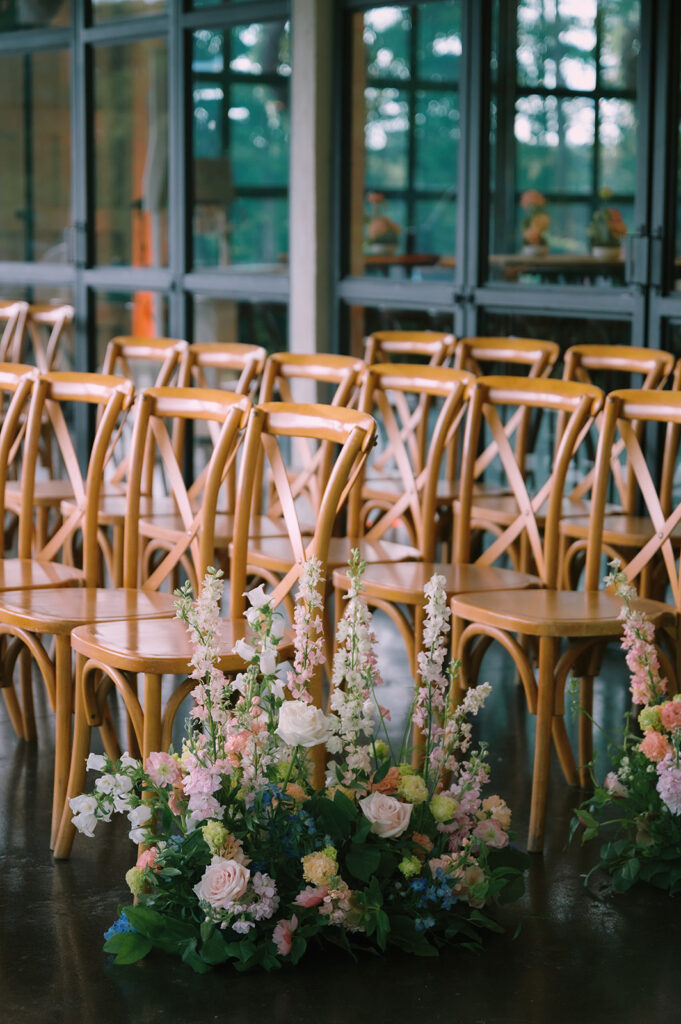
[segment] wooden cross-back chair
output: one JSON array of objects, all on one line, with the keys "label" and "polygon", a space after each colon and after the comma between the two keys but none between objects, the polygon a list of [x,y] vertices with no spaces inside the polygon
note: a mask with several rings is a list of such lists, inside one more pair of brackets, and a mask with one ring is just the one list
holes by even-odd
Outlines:
[{"label": "wooden cross-back chair", "polygon": [[36,366],[42,372],[58,369],[57,365],[66,333],[73,322],[75,312],[73,306],[68,304],[54,305],[38,305],[30,304],[26,324],[31,343]]},{"label": "wooden cross-back chair", "polygon": [[[274,605],[287,601],[303,569],[305,560],[313,556],[320,560],[323,577],[333,524],[372,443],[375,430],[374,420],[360,412],[327,406],[271,402],[254,408],[246,431],[239,474],[230,592],[229,618],[219,619],[220,669],[231,674],[244,670],[245,662],[232,650],[239,639],[251,636],[244,614],[249,567],[246,556],[253,498],[257,485],[262,452],[276,466],[275,485],[291,495],[281,451],[282,441],[299,436],[334,443],[338,453],[322,496],[313,536],[303,538],[292,500],[285,502],[286,521],[297,557],[284,579],[277,582],[272,598]],[[196,684],[190,679],[175,687],[164,708],[161,702],[161,680],[164,673],[187,676],[192,653],[185,624],[178,620],[155,624],[148,621],[99,623],[74,630],[71,643],[76,654],[76,716],[73,751],[67,798],[82,792],[91,726],[105,724],[104,701],[112,684],[122,695],[145,757],[153,750],[169,748],[173,722],[180,704]],[[55,852],[56,857],[68,857],[74,834],[70,809],[66,802]],[[138,673],[144,674],[144,704],[140,703],[129,680]],[[310,685],[317,706],[321,706],[321,680],[318,669]],[[319,787],[323,782],[323,757],[317,751],[314,782]],[[283,654],[290,653],[290,642],[284,642]]]},{"label": "wooden cross-back chair", "polygon": [[[128,619],[140,617],[174,617],[175,609],[172,593],[158,591],[183,556],[193,562],[194,577],[202,581],[206,566],[214,561],[211,544],[217,494],[229,459],[233,458],[250,406],[249,398],[220,392],[160,388],[141,393],[137,402],[128,483],[123,587],[115,588],[98,587],[99,567],[98,526],[98,502],[109,443],[124,405],[131,401],[132,383],[109,375],[52,373],[40,377],[31,402],[28,436],[37,430],[36,424],[45,411],[62,413],[63,405],[82,402],[95,404],[102,408],[84,482],[72,453],[72,440],[64,444],[64,457],[77,499],[78,522],[72,511],[49,545],[56,548],[57,541],[67,541],[65,525],[82,530],[83,586],[49,591],[12,591],[0,595],[0,637],[4,638],[2,686],[13,685],[12,669],[16,646],[25,646],[37,666],[56,714],[55,767],[52,842],[60,819],[69,766],[72,689],[70,635],[75,626],[104,619]],[[213,452],[201,508],[188,524],[181,543],[147,579],[139,580],[138,510],[146,454],[151,436],[167,451],[171,465],[173,453],[166,421],[180,415],[217,419],[224,425]],[[32,472],[35,465],[25,460],[22,475],[24,501],[20,519],[32,516]],[[30,685],[22,689],[22,711],[25,719],[33,715]],[[184,492],[184,482],[176,462],[171,483],[180,495]],[[49,657],[43,641],[54,639],[54,661]]]},{"label": "wooden cross-back chair", "polygon": [[[666,351],[624,346],[609,346],[585,344],[572,347],[565,352],[563,378],[607,385],[604,389],[637,388],[656,390],[664,388],[674,370],[674,356]],[[633,549],[641,546],[654,527],[648,517],[636,516],[637,491],[635,478],[622,456],[625,451],[624,441],[620,438],[613,447],[611,455],[613,493],[607,507],[604,522],[604,544],[615,543],[622,550]],[[569,547],[570,556],[563,559],[562,586],[574,588],[582,568],[589,530],[589,497],[594,480],[595,468],[592,462],[568,494],[561,530],[565,550]],[[667,465],[662,484],[661,500],[665,510],[670,507],[674,465]],[[650,564],[640,582],[642,596],[654,596],[654,565]],[[601,410],[590,431],[597,437],[603,426],[604,414]],[[644,422],[634,427],[641,438]],[[673,446],[667,444],[665,450],[667,461]],[[632,528],[627,544],[626,527]],[[675,389],[679,382],[678,375],[675,379]]]},{"label": "wooden cross-back chair", "polygon": [[[453,365],[478,375],[491,374],[527,375],[528,379],[541,379],[550,375],[560,353],[560,347],[553,341],[526,338],[481,336],[459,338],[454,354]],[[498,456],[498,445],[496,440],[484,434],[479,441],[480,449],[477,454],[474,470],[476,482],[475,493],[482,506],[481,515],[488,529],[503,530],[504,515],[495,527],[494,508],[499,497],[508,492],[499,481],[486,479]],[[504,422],[504,432],[513,442],[517,461],[524,471],[531,438],[532,422],[532,410],[518,406]],[[453,446],[448,454],[447,470],[440,491],[442,505],[450,509],[450,518],[453,524],[456,514],[455,509],[459,488],[460,452]],[[538,426],[535,422],[535,437]]]},{"label": "wooden cross-back chair", "polygon": [[[563,719],[563,689],[565,678],[558,664],[560,638],[589,635],[591,613],[597,621],[600,610],[581,594],[558,590],[560,559],[560,527],[569,472],[590,420],[597,415],[602,403],[602,392],[592,385],[562,381],[517,381],[482,377],[474,386],[471,402],[471,429],[477,433],[486,419],[504,447],[498,407],[524,400],[543,407],[544,414],[565,419],[554,457],[552,475],[529,491],[526,480],[509,458],[518,513],[500,538],[496,538],[483,557],[493,558],[504,543],[523,537],[543,587],[524,591],[521,599],[511,590],[461,593],[452,598],[452,651],[462,662],[460,685],[467,686],[479,673],[481,654],[492,641],[499,642],[511,657],[522,681],[529,710],[536,718],[535,754],[528,847],[532,852],[543,849],[548,779],[552,736],[566,780],[573,785],[579,780]],[[475,503],[473,460],[465,454],[462,468],[461,514],[457,529],[457,551],[462,558],[470,546],[468,511]],[[536,677],[534,651],[529,651],[528,639],[537,644]]]},{"label": "wooden cross-back chair", "polygon": [[22,357],[29,304],[25,301],[21,300],[14,301],[0,300],[0,325],[4,325],[0,334],[0,362],[20,362]]},{"label": "wooden cross-back chair", "polygon": [[[284,352],[271,354],[265,363],[259,397],[260,404],[277,399],[291,403],[303,400],[307,402],[322,402],[333,407],[348,408],[355,404],[357,388],[365,368],[361,360],[348,356],[321,353],[310,355]],[[331,469],[332,447],[328,444],[314,446],[310,439],[296,436],[292,441],[287,461],[293,497],[307,504],[307,515],[313,518]],[[263,474],[257,474],[257,487],[263,486],[270,491],[264,511],[270,520],[278,520],[282,514],[282,508],[272,487]],[[256,492],[255,506],[259,506],[260,498]]]}]

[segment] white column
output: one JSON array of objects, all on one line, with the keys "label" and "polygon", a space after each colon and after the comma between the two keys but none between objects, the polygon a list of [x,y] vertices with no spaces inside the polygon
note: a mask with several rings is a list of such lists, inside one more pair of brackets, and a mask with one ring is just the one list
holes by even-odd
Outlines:
[{"label": "white column", "polygon": [[330,226],[331,222],[332,126],[332,42],[333,4],[326,0],[292,0],[292,56],[290,166],[290,224],[289,269],[290,276],[289,347],[291,351],[310,354],[316,351],[328,351],[330,346],[331,278]]}]

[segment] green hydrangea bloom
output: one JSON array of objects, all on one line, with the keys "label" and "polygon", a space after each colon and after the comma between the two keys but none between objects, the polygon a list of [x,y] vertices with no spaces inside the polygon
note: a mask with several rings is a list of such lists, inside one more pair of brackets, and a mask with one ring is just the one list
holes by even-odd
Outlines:
[{"label": "green hydrangea bloom", "polygon": [[641,711],[638,718],[639,725],[643,731],[651,729],[658,730],[662,729],[660,720],[659,707],[655,706],[646,706]]},{"label": "green hydrangea bloom", "polygon": [[436,821],[441,822],[446,822],[452,819],[456,810],[457,803],[453,798],[444,794],[438,794],[433,797],[430,802],[430,809]]},{"label": "green hydrangea bloom", "polygon": [[145,882],[143,869],[132,867],[127,872],[125,876],[125,880],[133,896],[139,895],[144,889]]},{"label": "green hydrangea bloom", "polygon": [[398,867],[401,873],[407,878],[413,877],[419,874],[421,870],[421,864],[417,856],[414,855],[403,858]]},{"label": "green hydrangea bloom", "polygon": [[218,820],[210,820],[202,828],[203,837],[211,853],[215,854],[224,846],[228,833],[226,828]]},{"label": "green hydrangea bloom", "polygon": [[398,790],[399,794],[409,803],[416,805],[423,803],[428,799],[428,789],[425,782],[421,776],[417,775],[402,776]]}]

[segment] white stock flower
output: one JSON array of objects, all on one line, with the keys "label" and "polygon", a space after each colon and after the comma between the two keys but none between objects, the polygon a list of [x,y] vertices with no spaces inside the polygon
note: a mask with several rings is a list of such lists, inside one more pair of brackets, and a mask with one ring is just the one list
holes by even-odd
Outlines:
[{"label": "white stock flower", "polygon": [[87,759],[86,766],[86,770],[103,771],[106,765],[106,758],[102,755],[90,753]]},{"label": "white stock flower", "polygon": [[280,709],[278,726],[275,733],[290,746],[299,746],[310,747],[326,742],[331,732],[330,722],[321,710],[303,701],[291,700],[283,703]]}]

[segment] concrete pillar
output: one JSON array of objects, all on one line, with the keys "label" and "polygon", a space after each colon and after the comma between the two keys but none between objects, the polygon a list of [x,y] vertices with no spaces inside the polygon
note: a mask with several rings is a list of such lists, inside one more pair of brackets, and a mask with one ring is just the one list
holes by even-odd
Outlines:
[{"label": "concrete pillar", "polygon": [[292,0],[292,42],[289,271],[290,275],[289,346],[291,351],[305,353],[329,351],[331,316],[331,273],[332,83],[332,50],[333,4],[326,0]]}]

